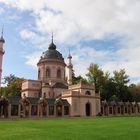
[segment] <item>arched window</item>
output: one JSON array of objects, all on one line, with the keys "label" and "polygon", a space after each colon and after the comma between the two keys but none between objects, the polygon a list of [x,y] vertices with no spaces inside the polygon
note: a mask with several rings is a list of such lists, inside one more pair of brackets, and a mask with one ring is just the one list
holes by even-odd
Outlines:
[{"label": "arched window", "polygon": [[86,116],[90,116],[91,114],[91,104],[89,102],[85,104],[85,110],[86,108],[85,112],[86,110]]},{"label": "arched window", "polygon": [[46,68],[46,78],[50,78],[50,69],[48,68]]},{"label": "arched window", "polygon": [[44,99],[46,97],[46,93],[44,91],[43,95]]},{"label": "arched window", "polygon": [[61,70],[59,68],[57,71],[57,78],[61,78]]},{"label": "arched window", "polygon": [[40,69],[38,69],[38,79],[40,79]]},{"label": "arched window", "polygon": [[91,95],[90,91],[86,91],[85,95]]}]

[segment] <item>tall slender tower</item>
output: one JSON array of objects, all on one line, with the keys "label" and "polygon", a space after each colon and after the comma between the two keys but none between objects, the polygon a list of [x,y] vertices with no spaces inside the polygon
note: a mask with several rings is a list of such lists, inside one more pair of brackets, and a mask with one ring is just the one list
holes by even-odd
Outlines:
[{"label": "tall slender tower", "polygon": [[3,37],[3,28],[2,30],[0,40],[0,88],[1,86],[2,71],[2,62],[4,53],[4,49],[3,49],[5,41]]},{"label": "tall slender tower", "polygon": [[72,57],[70,53],[70,49],[69,51],[68,60],[68,66],[67,64],[68,72],[68,77],[67,81],[68,85],[72,85],[72,70],[73,66],[71,61]]}]

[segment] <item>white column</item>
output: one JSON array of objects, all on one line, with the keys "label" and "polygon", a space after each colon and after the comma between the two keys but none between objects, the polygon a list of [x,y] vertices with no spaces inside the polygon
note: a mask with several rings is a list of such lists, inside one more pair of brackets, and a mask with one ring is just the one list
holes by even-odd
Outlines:
[{"label": "white column", "polygon": [[[4,40],[3,35],[0,37],[0,87],[1,87],[1,78],[2,78],[2,61],[3,61],[3,55],[4,55],[3,45],[4,46],[3,44],[5,43],[5,40]],[[3,34],[3,33],[2,33]]]},{"label": "white column", "polygon": [[69,61],[67,66],[68,70],[68,76],[67,83],[70,85],[72,85],[72,70],[73,66],[71,61],[72,57],[70,54],[70,52],[68,58]]}]

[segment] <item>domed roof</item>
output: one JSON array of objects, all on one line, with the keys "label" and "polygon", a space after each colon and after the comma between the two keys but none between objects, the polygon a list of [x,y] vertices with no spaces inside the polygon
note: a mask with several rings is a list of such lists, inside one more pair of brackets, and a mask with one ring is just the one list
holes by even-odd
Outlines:
[{"label": "domed roof", "polygon": [[43,52],[42,57],[41,55],[41,59],[55,59],[64,60],[64,59],[62,55],[59,51],[56,50],[56,46],[53,42],[53,39],[51,43],[49,46],[47,51]]},{"label": "domed roof", "polygon": [[49,49],[52,50],[56,50],[56,46],[53,42],[49,45]]}]

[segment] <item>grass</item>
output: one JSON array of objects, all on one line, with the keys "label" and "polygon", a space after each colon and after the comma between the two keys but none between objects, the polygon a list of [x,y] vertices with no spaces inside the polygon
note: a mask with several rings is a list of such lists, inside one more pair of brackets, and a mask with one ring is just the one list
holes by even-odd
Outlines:
[{"label": "grass", "polygon": [[63,118],[51,119],[31,120],[0,120],[0,140],[140,140],[140,117],[110,117],[106,118]]}]

